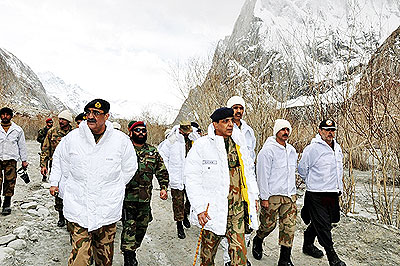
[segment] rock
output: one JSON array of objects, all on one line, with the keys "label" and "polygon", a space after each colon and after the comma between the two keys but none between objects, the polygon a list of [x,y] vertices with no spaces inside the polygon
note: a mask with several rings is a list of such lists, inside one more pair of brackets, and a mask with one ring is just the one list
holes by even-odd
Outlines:
[{"label": "rock", "polygon": [[30,209],[27,211],[30,215],[39,216],[39,213],[35,210]]},{"label": "rock", "polygon": [[41,186],[42,187],[45,189],[49,189],[51,186],[51,184],[46,182],[47,183],[42,183]]},{"label": "rock", "polygon": [[30,203],[25,203],[20,206],[22,210],[23,209],[36,209],[36,208],[38,204],[35,202],[28,202]]},{"label": "rock", "polygon": [[14,256],[15,254],[15,250],[11,248],[7,247],[0,247],[0,265],[4,266],[8,266],[15,265],[15,260]]},{"label": "rock", "polygon": [[12,241],[16,239],[16,236],[13,234],[10,234],[0,237],[0,245],[4,245],[7,244]]},{"label": "rock", "polygon": [[33,242],[37,242],[39,239],[39,235],[35,233],[33,234],[31,234],[29,238],[29,240]]},{"label": "rock", "polygon": [[22,239],[28,239],[29,235],[29,231],[30,231],[28,227],[26,226],[21,226],[13,230],[13,234],[17,236],[17,238]]},{"label": "rock", "polygon": [[44,217],[46,217],[50,215],[50,212],[47,208],[43,207],[41,209],[40,207],[37,211],[39,215],[39,216]]},{"label": "rock", "polygon": [[20,239],[16,239],[16,240],[10,242],[7,246],[8,247],[13,248],[15,250],[19,250],[24,249],[27,245],[25,240]]}]

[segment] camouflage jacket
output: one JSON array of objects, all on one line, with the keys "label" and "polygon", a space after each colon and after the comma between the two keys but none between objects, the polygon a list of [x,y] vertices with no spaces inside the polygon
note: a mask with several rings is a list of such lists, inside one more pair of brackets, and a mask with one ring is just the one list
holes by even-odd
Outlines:
[{"label": "camouflage jacket", "polygon": [[52,160],[52,157],[55,150],[57,146],[60,142],[62,138],[63,137],[67,135],[72,129],[71,125],[68,130],[63,130],[58,126],[56,127],[52,127],[48,132],[44,140],[40,157],[40,166],[44,168],[47,164],[47,162]]},{"label": "camouflage jacket", "polygon": [[41,142],[41,148],[42,150],[43,143],[47,134],[47,133],[49,130],[50,129],[46,126],[38,130],[38,133],[37,140],[40,144]]},{"label": "camouflage jacket", "polygon": [[165,166],[162,158],[158,152],[156,148],[148,144],[145,144],[141,147],[134,146],[138,160],[138,169],[134,176],[126,186],[125,195],[125,201],[150,202],[152,194],[152,183],[153,175],[155,175],[157,179],[161,189],[167,189],[169,182],[169,178],[167,170]]}]

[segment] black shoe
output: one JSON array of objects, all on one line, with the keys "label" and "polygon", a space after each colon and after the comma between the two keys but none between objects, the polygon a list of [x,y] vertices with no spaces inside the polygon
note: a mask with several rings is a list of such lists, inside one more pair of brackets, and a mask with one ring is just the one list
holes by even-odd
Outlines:
[{"label": "black shoe", "polygon": [[249,260],[247,260],[247,266],[251,266],[251,264]]},{"label": "black shoe", "polygon": [[338,256],[333,248],[334,247],[329,247],[331,248],[325,248],[326,253],[328,258],[329,264],[331,266],[346,266],[346,264],[341,260],[340,260]]},{"label": "black shoe", "polygon": [[178,238],[183,239],[185,239],[186,236],[184,230],[183,226],[182,221],[178,221],[177,224],[177,232]]},{"label": "black shoe", "polygon": [[47,182],[47,178],[44,174],[42,177],[42,182]]},{"label": "black shoe", "polygon": [[3,215],[5,216],[11,214],[11,207],[10,209],[11,203],[11,196],[5,196],[3,205],[2,214]]},{"label": "black shoe", "polygon": [[302,249],[304,254],[311,256],[315,258],[322,258],[324,254],[323,253],[320,249],[318,249],[314,244],[310,244],[308,245],[303,245],[303,247]]},{"label": "black shoe", "polygon": [[2,215],[7,216],[5,215],[10,215],[11,213],[11,208],[9,207],[3,207],[2,211]]},{"label": "black shoe", "polygon": [[64,215],[63,217],[63,212],[61,211],[59,211],[59,219],[57,223],[57,226],[60,227],[64,227],[66,223],[65,220]]},{"label": "black shoe", "polygon": [[187,228],[190,228],[191,226],[191,225],[186,215],[185,216],[183,221],[183,225]]},{"label": "black shoe", "polygon": [[231,266],[231,262],[227,262],[223,265],[226,266]]},{"label": "black shoe", "polygon": [[288,247],[281,245],[279,261],[278,262],[278,266],[294,266],[290,258],[291,254],[291,247]]},{"label": "black shoe", "polygon": [[134,251],[125,251],[123,252],[124,260],[124,266],[137,266],[138,264],[138,262],[136,258],[136,252]]},{"label": "black shoe", "polygon": [[257,260],[261,260],[261,259],[263,255],[263,249],[262,247],[263,239],[260,238],[256,235],[253,239],[253,244],[252,251],[253,257]]}]

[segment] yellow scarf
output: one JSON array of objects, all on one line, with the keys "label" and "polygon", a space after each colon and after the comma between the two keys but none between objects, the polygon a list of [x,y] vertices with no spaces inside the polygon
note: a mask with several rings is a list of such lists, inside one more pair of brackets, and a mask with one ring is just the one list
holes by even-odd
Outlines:
[{"label": "yellow scarf", "polygon": [[[242,180],[241,181],[241,192],[242,198],[247,204],[248,214],[250,214],[250,204],[248,194],[248,188],[246,184],[246,178],[244,172],[244,164],[242,159],[242,155],[240,151],[240,146],[236,144],[235,143],[239,159],[240,164],[241,176]],[[249,218],[249,224],[251,224],[251,220]]]}]

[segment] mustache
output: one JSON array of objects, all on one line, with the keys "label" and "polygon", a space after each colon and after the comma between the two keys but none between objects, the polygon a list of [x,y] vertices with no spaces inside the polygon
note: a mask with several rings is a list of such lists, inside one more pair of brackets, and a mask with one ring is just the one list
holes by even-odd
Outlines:
[{"label": "mustache", "polygon": [[87,119],[87,122],[96,123],[96,120],[92,118],[93,119]]},{"label": "mustache", "polygon": [[283,136],[288,137],[288,134],[283,134]]}]

